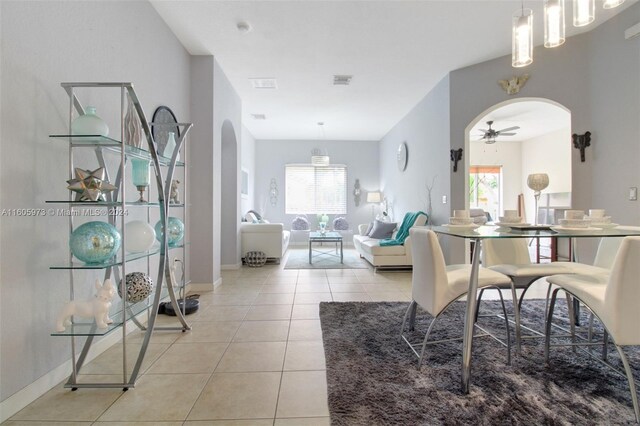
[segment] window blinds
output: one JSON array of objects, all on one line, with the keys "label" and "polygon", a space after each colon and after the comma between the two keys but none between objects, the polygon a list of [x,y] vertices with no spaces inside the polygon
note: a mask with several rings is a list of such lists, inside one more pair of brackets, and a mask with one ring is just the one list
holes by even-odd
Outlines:
[{"label": "window blinds", "polygon": [[285,200],[285,214],[346,214],[347,200],[347,169],[345,165],[316,166],[304,164],[298,165],[285,165],[285,183],[286,187]]}]

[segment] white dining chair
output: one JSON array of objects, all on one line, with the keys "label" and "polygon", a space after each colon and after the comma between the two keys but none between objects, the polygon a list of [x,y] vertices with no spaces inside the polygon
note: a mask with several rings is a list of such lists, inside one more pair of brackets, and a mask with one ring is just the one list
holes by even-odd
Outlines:
[{"label": "white dining chair", "polygon": [[[509,277],[510,281],[505,285],[501,285],[500,289],[509,289],[512,295],[515,326],[515,332],[516,352],[520,351],[522,337],[520,311],[524,296],[529,287],[537,280],[550,275],[572,273],[571,269],[566,265],[557,262],[538,264],[531,261],[526,238],[499,238],[495,239],[484,239],[482,247],[482,265],[494,271],[499,272]],[[519,300],[515,289],[523,289]],[[480,291],[477,312],[484,292]]]},{"label": "white dining chair", "polygon": [[[428,342],[429,336],[439,318],[452,303],[467,294],[471,272],[471,265],[446,265],[442,250],[436,234],[430,229],[413,227],[409,232],[412,239],[412,254],[414,261],[412,279],[412,300],[404,316],[400,336],[411,348],[418,357],[418,369],[422,365],[427,344],[435,344],[443,341]],[[414,330],[417,306],[419,306],[433,316],[427,330],[419,353],[403,333],[408,322],[408,330]],[[510,281],[508,277],[500,273],[480,267],[478,273],[478,288],[486,288],[498,285],[507,285]],[[511,353],[509,324],[506,315],[505,304],[501,297],[502,309],[505,316],[506,336],[506,342],[501,342],[507,349],[507,364],[510,364]]]},{"label": "white dining chair", "polygon": [[637,305],[640,300],[640,287],[637,282],[640,275],[640,237],[625,237],[622,242],[617,252],[610,274],[606,275],[557,275],[546,278],[548,282],[558,287],[552,292],[546,323],[545,354],[545,361],[549,363],[551,329],[555,304],[558,292],[562,290],[576,298],[585,305],[601,322],[606,332],[612,339],[620,356],[631,394],[636,422],[640,423],[640,410],[633,375],[627,358],[622,347],[640,345],[640,310]]}]

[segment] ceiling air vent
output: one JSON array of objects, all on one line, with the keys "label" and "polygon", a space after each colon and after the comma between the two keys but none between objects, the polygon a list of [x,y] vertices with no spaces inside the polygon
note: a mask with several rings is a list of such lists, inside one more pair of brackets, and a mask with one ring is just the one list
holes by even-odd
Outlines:
[{"label": "ceiling air vent", "polygon": [[334,75],[333,78],[333,85],[349,85],[353,76],[351,75]]},{"label": "ceiling air vent", "polygon": [[275,78],[251,78],[249,79],[253,88],[258,89],[277,89],[277,83]]},{"label": "ceiling air vent", "polygon": [[251,114],[254,119],[257,120],[266,120],[266,115],[264,114]]}]

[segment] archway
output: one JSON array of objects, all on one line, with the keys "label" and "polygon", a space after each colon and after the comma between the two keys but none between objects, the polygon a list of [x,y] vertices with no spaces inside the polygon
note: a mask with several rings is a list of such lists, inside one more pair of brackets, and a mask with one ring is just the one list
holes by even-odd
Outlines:
[{"label": "archway", "polygon": [[238,176],[238,145],[235,131],[233,125],[229,120],[225,120],[222,125],[221,134],[221,253],[221,268],[238,267],[240,258],[239,249],[238,226],[240,218],[239,205]]},{"label": "archway", "polygon": [[[478,207],[491,212],[493,220],[497,220],[504,209],[518,209],[518,194],[522,193],[524,201],[524,214],[527,222],[535,222],[534,192],[527,187],[527,176],[532,173],[548,173],[550,185],[543,193],[538,216],[542,223],[548,223],[554,218],[548,217],[554,213],[544,206],[569,206],[571,202],[571,113],[566,107],[554,101],[544,98],[518,98],[496,104],[479,114],[465,129],[465,191],[466,195],[465,206],[469,208]],[[513,136],[499,136],[493,144],[487,144],[480,129],[488,129],[488,121],[492,121],[492,130],[498,130],[517,126]],[[479,202],[481,190],[476,183],[489,178],[493,189],[487,189],[490,185],[485,185],[484,204]]]}]

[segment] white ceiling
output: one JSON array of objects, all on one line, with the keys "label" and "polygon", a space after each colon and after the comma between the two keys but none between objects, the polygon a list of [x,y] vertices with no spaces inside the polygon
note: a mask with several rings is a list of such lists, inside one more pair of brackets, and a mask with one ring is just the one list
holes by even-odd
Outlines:
[{"label": "white ceiling", "polygon": [[[150,0],[154,7],[190,53],[196,55],[213,54],[243,101],[243,122],[256,139],[294,139],[379,140],[417,104],[449,71],[508,54],[511,50],[511,16],[520,6],[520,2],[507,0],[429,1],[341,1],[212,1]],[[534,9],[535,43],[542,44],[542,1],[527,0],[525,6]],[[621,7],[605,11],[597,0],[596,22],[580,31],[590,30],[638,0],[627,0]],[[278,89],[253,89],[248,78],[277,78]],[[333,74],[348,74],[354,76],[350,86],[332,86]],[[578,33],[571,25],[571,1],[567,0],[567,35]],[[243,20],[251,25],[251,31],[242,34],[235,25]],[[266,121],[254,120],[250,114],[266,114]],[[317,124],[324,121],[324,136]],[[496,80],[511,76],[501,74]]]},{"label": "white ceiling", "polygon": [[[513,136],[498,136],[497,141],[523,141],[571,127],[571,117],[569,112],[558,106],[543,101],[528,101],[509,104],[494,110],[482,118],[475,124],[470,132],[470,140],[475,143],[484,135],[479,129],[488,129],[486,122],[490,120],[494,121],[492,127],[495,131],[518,125],[520,129],[512,131],[517,134]],[[485,143],[483,140],[478,142]]]}]

